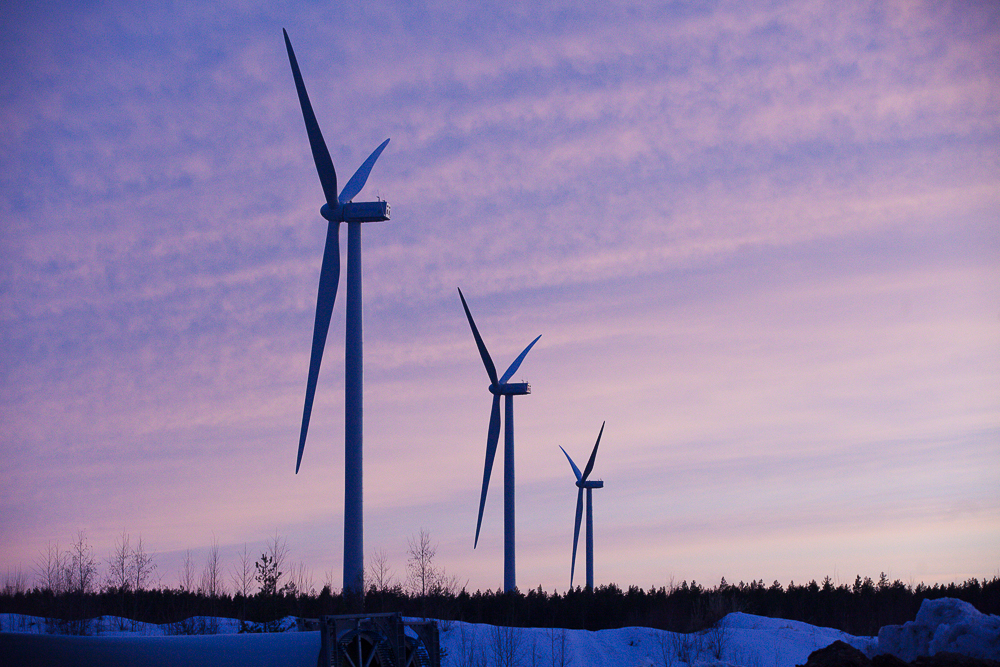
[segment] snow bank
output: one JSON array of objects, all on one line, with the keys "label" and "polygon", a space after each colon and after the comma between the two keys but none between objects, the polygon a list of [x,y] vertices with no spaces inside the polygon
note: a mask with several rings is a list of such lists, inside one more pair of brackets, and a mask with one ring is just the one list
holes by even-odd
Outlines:
[{"label": "snow bank", "polygon": [[920,656],[929,656],[941,652],[951,652],[978,658],[1000,660],[1000,616],[983,614],[966,602],[950,598],[934,600],[924,600],[914,621],[899,625],[884,626],[878,633],[877,653],[889,653],[909,662]]},{"label": "snow bank", "polygon": [[315,667],[320,648],[319,632],[294,632],[271,634],[237,634],[194,636],[127,636],[89,637],[24,633],[0,634],[0,654],[5,664],[24,667],[100,665],[104,667],[130,667],[136,665],[147,667],[176,667],[182,665],[190,667],[271,667],[278,665],[293,667]]},{"label": "snow bank", "polygon": [[[1000,658],[1000,617],[982,614],[969,604],[951,598],[924,602],[914,622],[882,628],[877,638],[859,637],[799,622],[737,613],[729,614],[718,627],[698,633],[681,634],[640,627],[598,631],[498,627],[449,621],[439,622],[441,647],[447,651],[446,666],[514,664],[527,666],[600,665],[604,667],[723,667],[734,665],[749,667],[792,667],[805,663],[812,652],[842,640],[870,656],[886,652],[911,662],[916,656],[946,651],[982,658]],[[315,666],[320,646],[319,632],[292,632],[268,634],[236,634],[239,625],[231,619],[190,619],[186,623],[161,626],[138,624],[112,617],[95,619],[88,629],[95,637],[48,635],[44,619],[0,614],[0,663],[16,665],[145,665],[156,667],[169,665],[253,667],[257,665]],[[189,627],[210,627],[219,634],[200,636],[165,636]]]},{"label": "snow bank", "polygon": [[[732,661],[740,665],[780,665],[788,667],[804,664],[812,652],[840,640],[868,654],[875,643],[875,638],[854,636],[835,629],[815,626],[802,622],[758,616],[744,613],[731,613],[724,618],[723,625],[729,634],[728,643],[736,647],[731,655]],[[709,630],[708,637],[715,631]]]},{"label": "snow bank", "polygon": [[[875,638],[856,637],[834,630],[792,621],[735,613],[726,617],[718,627],[698,633],[682,634],[641,627],[596,631],[531,628],[508,628],[451,621],[439,622],[441,648],[448,652],[443,664],[450,667],[508,664],[538,667],[597,665],[604,667],[733,667],[792,667],[804,663],[810,653],[839,639],[869,653]],[[319,632],[240,635],[233,619],[190,619],[184,623],[159,626],[136,623],[111,616],[93,620],[87,630],[96,636],[81,637],[48,634],[44,619],[0,614],[0,659],[0,663],[18,665],[104,665],[111,667],[130,665],[201,667],[275,665],[314,667],[320,646]],[[182,630],[208,626],[220,634],[201,636],[165,636]]]},{"label": "snow bank", "polygon": [[682,634],[641,627],[595,631],[528,628],[497,628],[493,626],[453,622],[441,622],[441,646],[448,651],[447,666],[512,664],[542,667],[569,665],[600,665],[604,667],[685,667],[719,667],[742,666],[792,667],[805,663],[810,653],[839,639],[866,652],[874,645],[874,638],[853,636],[828,628],[819,628],[803,623],[738,613],[727,616],[717,628],[697,633]]}]

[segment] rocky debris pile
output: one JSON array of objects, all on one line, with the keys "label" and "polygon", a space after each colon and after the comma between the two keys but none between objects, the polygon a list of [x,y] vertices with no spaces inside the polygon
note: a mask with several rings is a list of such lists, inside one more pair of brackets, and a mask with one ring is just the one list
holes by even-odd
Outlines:
[{"label": "rocky debris pile", "polygon": [[861,650],[841,641],[837,641],[829,646],[813,652],[806,663],[799,667],[1000,667],[1000,661],[990,659],[973,657],[949,652],[941,652],[928,656],[919,656],[908,662],[891,654],[881,654],[869,659]]},{"label": "rocky debris pile", "polygon": [[858,649],[842,641],[837,641],[812,653],[803,667],[1000,667],[1000,617],[981,613],[970,604],[956,599],[924,600],[914,621],[901,625],[884,626],[879,632],[875,657],[870,658]]}]

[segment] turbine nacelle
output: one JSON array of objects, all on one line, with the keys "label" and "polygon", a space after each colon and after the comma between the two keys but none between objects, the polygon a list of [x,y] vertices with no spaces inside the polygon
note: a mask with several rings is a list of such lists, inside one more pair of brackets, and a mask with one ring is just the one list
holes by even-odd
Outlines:
[{"label": "turbine nacelle", "polygon": [[322,217],[331,222],[378,222],[390,220],[390,208],[388,202],[382,201],[375,202],[349,202],[332,206],[328,202],[319,209]]},{"label": "turbine nacelle", "polygon": [[585,480],[583,481],[579,481],[575,483],[579,488],[584,489],[595,489],[604,487],[604,482],[601,480],[592,481],[590,480]]},{"label": "turbine nacelle", "polygon": [[531,393],[530,383],[524,382],[522,383],[507,383],[500,385],[489,385],[488,390],[493,394],[498,396],[505,395],[526,395]]}]

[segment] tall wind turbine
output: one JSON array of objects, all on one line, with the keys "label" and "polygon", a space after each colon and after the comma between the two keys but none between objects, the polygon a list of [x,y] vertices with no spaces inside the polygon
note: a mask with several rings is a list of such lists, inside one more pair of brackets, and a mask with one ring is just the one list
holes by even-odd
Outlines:
[{"label": "tall wind turbine", "polygon": [[513,592],[516,587],[515,564],[514,451],[513,414],[513,396],[530,394],[530,385],[526,383],[509,383],[508,381],[517,370],[527,354],[540,337],[536,337],[509,366],[502,377],[498,378],[495,366],[479,333],[463,294],[459,288],[460,297],[478,348],[490,380],[489,390],[493,397],[487,441],[485,465],[474,547],[478,546],[478,541],[492,468],[498,443],[500,423],[500,397],[505,396],[504,502],[504,592]]},{"label": "tall wind turbine", "polygon": [[583,493],[586,489],[587,520],[586,527],[586,587],[592,590],[594,586],[593,567],[593,526],[592,489],[603,488],[603,481],[590,481],[588,478],[593,468],[604,427],[603,422],[601,429],[587,465],[582,473],[565,450],[559,446],[569,461],[577,480],[576,485],[578,489],[571,570],[571,589],[575,570],[575,564],[583,507]]},{"label": "tall wind turbine", "polygon": [[319,371],[338,287],[340,272],[339,223],[348,222],[347,296],[345,382],[345,486],[343,591],[361,593],[363,586],[363,497],[362,474],[363,371],[361,237],[361,223],[389,220],[388,202],[353,202],[366,183],[374,164],[388,143],[388,139],[375,149],[338,194],[336,172],[311,105],[287,32],[283,30],[286,47],[314,160],[325,197],[320,213],[328,222],[326,241],[321,268],[311,355],[296,466],[298,472],[305,444]]}]

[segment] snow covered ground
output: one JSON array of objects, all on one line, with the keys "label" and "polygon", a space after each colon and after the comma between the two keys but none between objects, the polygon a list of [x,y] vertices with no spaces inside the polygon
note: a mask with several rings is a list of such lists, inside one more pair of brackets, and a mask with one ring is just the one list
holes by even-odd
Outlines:
[{"label": "snow covered ground", "polygon": [[836,630],[815,627],[799,622],[735,613],[727,616],[719,629],[687,635],[640,627],[634,627],[592,632],[580,630],[520,629],[512,639],[509,631],[491,626],[459,623],[445,624],[441,632],[441,644],[448,649],[448,665],[489,667],[506,662],[495,658],[509,652],[513,643],[515,659],[511,664],[544,667],[607,665],[612,666],[628,666],[739,665],[747,667],[789,667],[804,663],[810,653],[839,639],[868,652],[877,640],[869,637],[855,637]]},{"label": "snow covered ground", "polygon": [[[680,634],[638,627],[599,631],[524,628],[509,628],[449,621],[440,622],[440,643],[446,654],[441,664],[450,667],[498,667],[503,664],[528,667],[603,666],[611,667],[694,666],[790,667],[804,663],[811,652],[840,639],[870,655],[889,652],[910,661],[915,655],[948,650],[978,657],[1000,659],[1000,617],[983,615],[965,602],[948,599],[924,602],[914,622],[882,628],[878,637],[859,637],[798,622],[737,613],[728,615],[719,628],[695,634]],[[277,634],[238,634],[238,625],[233,619],[193,619],[193,627],[212,627],[220,634],[195,636],[169,636],[180,627],[137,624],[109,617],[94,620],[89,637],[47,635],[43,619],[6,614],[0,616],[0,654],[9,665],[148,665],[235,666],[278,665],[314,667],[321,643],[317,632],[288,632]],[[285,624],[295,627],[291,618]]]}]

